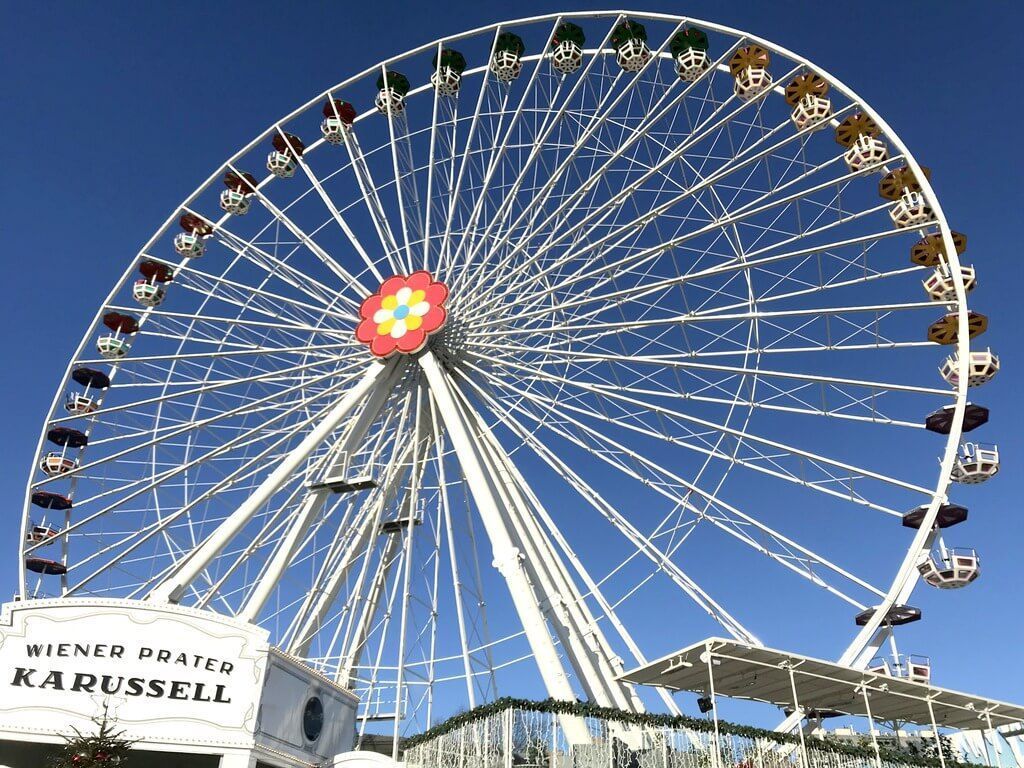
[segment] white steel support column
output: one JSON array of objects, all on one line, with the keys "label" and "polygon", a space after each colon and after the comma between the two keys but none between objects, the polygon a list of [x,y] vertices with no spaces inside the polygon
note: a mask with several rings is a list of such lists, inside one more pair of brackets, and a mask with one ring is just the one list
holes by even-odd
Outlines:
[{"label": "white steel support column", "polygon": [[477,414],[470,412],[485,462],[490,464],[491,475],[507,497],[510,530],[527,555],[523,561],[533,583],[542,593],[549,621],[556,630],[589,697],[599,704],[629,711],[642,711],[642,707],[616,679],[622,670],[616,667],[615,656],[573,581],[558,558],[550,541],[543,533],[517,481],[523,482],[509,459]]},{"label": "white steel support column", "polygon": [[[448,378],[428,349],[418,358],[460,463],[492,546],[495,566],[506,580],[514,604],[549,695],[562,701],[575,701],[576,697],[560,659],[522,562],[522,553],[514,546],[495,497],[490,478],[486,475],[479,455],[452,394]],[[565,717],[562,724],[571,743],[590,743],[589,734],[581,718]]]},{"label": "white steel support column", "polygon": [[350,688],[354,670],[357,668],[370,631],[379,600],[397,557],[401,537],[398,533],[388,534],[388,541],[384,548],[360,616],[355,626],[352,640],[344,651],[336,680],[339,685]]},{"label": "white steel support column", "polygon": [[[308,491],[286,536],[267,565],[256,588],[250,596],[237,617],[244,621],[254,621],[292,560],[309,526],[319,513],[331,490]],[[397,365],[389,366],[386,374],[381,377],[367,399],[363,409],[332,451],[334,459],[324,464],[329,475],[331,464],[337,465],[345,457],[362,443],[369,428],[378,416],[391,391],[399,369]]]},{"label": "white steel support column", "polygon": [[300,657],[305,656],[311,643],[335,600],[352,566],[356,561],[360,552],[364,551],[379,528],[383,512],[390,503],[404,475],[403,466],[408,459],[410,449],[406,448],[396,459],[398,469],[391,473],[373,504],[373,508],[365,518],[361,529],[348,546],[317,599],[311,606],[308,614],[293,637],[289,653]]},{"label": "white steel support column", "polygon": [[267,501],[289,480],[311,453],[315,450],[364,398],[384,372],[390,372],[396,361],[384,366],[372,362],[361,380],[346,392],[343,398],[325,417],[267,477],[251,495],[168,577],[147,595],[147,600],[176,603],[180,600],[191,583],[241,530]]}]

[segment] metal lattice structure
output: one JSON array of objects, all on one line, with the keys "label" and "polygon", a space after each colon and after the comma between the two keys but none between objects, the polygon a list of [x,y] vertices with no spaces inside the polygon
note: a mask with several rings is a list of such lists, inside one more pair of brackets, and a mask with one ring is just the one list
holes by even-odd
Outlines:
[{"label": "metal lattice structure", "polygon": [[921,617],[909,601],[922,567],[942,571],[939,529],[967,517],[949,498],[951,481],[983,481],[998,471],[998,451],[961,445],[962,434],[987,420],[967,396],[998,371],[998,358],[970,349],[988,321],[966,305],[976,274],[959,263],[967,240],[950,229],[925,171],[879,115],[837,79],[789,50],[718,25],[661,14],[566,13],[511,21],[440,40],[382,62],[328,89],[263,131],[197,188],[146,243],[104,302],[60,383],[31,472],[23,519],[21,598],[92,595],[185,603],[260,623],[278,644],[361,694],[364,719],[392,718],[396,734],[424,728],[459,702],[472,707],[518,684],[636,712],[646,705],[617,678],[624,664],[662,651],[655,625],[757,643],[787,627],[837,627],[841,661],[866,666],[900,623]]}]

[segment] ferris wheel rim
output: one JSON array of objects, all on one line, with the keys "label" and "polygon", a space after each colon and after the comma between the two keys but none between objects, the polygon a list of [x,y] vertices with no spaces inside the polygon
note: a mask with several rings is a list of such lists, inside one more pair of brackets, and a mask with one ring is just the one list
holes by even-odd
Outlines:
[{"label": "ferris wheel rim", "polygon": [[[633,11],[614,11],[594,12],[579,11],[544,15],[504,21],[442,38],[382,61],[328,89],[297,109],[278,120],[235,154],[189,195],[136,255],[99,309],[73,356],[52,402],[50,413],[56,412],[76,360],[88,344],[103,315],[112,304],[116,293],[156,242],[173,224],[174,220],[214,183],[223,171],[234,168],[238,160],[272,135],[283,130],[281,126],[315,106],[324,98],[333,98],[338,91],[382,68],[450,42],[515,26],[567,19],[633,18],[697,24],[707,29],[762,45],[772,52],[779,53],[816,72],[876,121],[887,139],[899,150],[901,157],[920,182],[923,195],[935,212],[937,226],[944,242],[956,292],[960,375],[955,394],[955,413],[941,461],[938,481],[926,514],[881,604],[881,608],[855,636],[840,659],[854,664],[881,627],[887,608],[906,601],[919,577],[915,567],[917,558],[931,547],[930,530],[950,485],[950,474],[961,439],[961,430],[967,398],[967,374],[970,354],[967,299],[958,256],[946,218],[931,184],[907,146],[870,105],[826,70],[783,47],[743,31],[693,18]],[[22,542],[26,536],[29,523],[30,497],[36,471],[34,465],[29,477],[22,521]],[[26,597],[27,576],[23,559],[18,567],[21,596]],[[45,444],[48,420],[40,435],[35,456],[40,456]],[[319,139],[309,149],[317,148],[325,140]],[[373,113],[365,112],[360,119]]]}]

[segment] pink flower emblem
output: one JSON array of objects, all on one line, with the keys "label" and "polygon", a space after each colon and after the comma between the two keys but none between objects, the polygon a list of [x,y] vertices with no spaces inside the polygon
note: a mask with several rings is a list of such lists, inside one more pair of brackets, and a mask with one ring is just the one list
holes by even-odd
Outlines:
[{"label": "pink flower emblem", "polygon": [[407,277],[399,275],[390,278],[383,283],[378,291],[365,299],[360,307],[360,320],[355,335],[359,341],[369,345],[371,353],[376,357],[385,358],[397,352],[408,354],[417,352],[425,346],[429,336],[442,328],[446,319],[446,309],[442,306],[449,293],[445,283],[434,281],[429,271],[415,271]]}]

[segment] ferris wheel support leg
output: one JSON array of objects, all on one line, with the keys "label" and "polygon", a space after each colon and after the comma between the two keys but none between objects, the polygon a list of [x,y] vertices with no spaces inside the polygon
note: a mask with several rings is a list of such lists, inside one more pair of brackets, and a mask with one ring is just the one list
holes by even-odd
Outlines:
[{"label": "ferris wheel support leg", "polygon": [[[338,564],[331,573],[326,583],[302,620],[298,631],[294,634],[289,651],[292,655],[305,656],[311,644],[334,602],[350,570],[378,528],[384,511],[391,502],[405,475],[405,471],[395,471],[390,474],[376,499],[372,501],[372,509],[364,518],[361,529],[347,545]],[[395,460],[396,466],[403,466],[408,460],[411,450],[410,443]]]},{"label": "ferris wheel support leg", "polygon": [[[257,586],[237,616],[241,620],[251,622],[255,620],[284,572],[290,564],[301,541],[313,520],[322,508],[324,502],[331,493],[327,489],[308,492],[284,540],[265,569]],[[392,385],[397,377],[397,367],[392,367],[379,381],[370,394],[363,409],[333,450],[335,467],[344,457],[359,447],[371,425],[377,418],[392,389]]]},{"label": "ferris wheel support leg", "polygon": [[[505,525],[494,491],[491,478],[486,474],[476,447],[470,437],[469,430],[455,401],[446,375],[428,349],[418,359],[465,476],[484,526],[492,545],[495,566],[506,581],[515,607],[549,695],[558,700],[575,701],[576,697],[560,659],[522,562],[522,553],[514,544]],[[590,743],[589,733],[581,718],[565,717],[561,720],[568,740],[576,745]]]},{"label": "ferris wheel support leg", "polygon": [[307,458],[366,396],[371,389],[385,373],[389,374],[398,361],[393,361],[383,367],[373,362],[361,380],[348,391],[341,400],[327,415],[266,478],[254,492],[183,562],[179,568],[147,595],[146,599],[152,601],[178,603],[193,580],[197,577],[282,485],[289,480]]},{"label": "ferris wheel support leg", "polygon": [[355,670],[359,667],[380,599],[393,568],[396,563],[401,537],[397,535],[390,535],[375,573],[352,639],[348,647],[344,650],[335,682],[342,686],[350,689]]},{"label": "ferris wheel support leg", "polygon": [[489,470],[504,497],[515,542],[527,554],[523,562],[531,581],[543,594],[549,621],[557,630],[563,646],[571,656],[573,666],[591,698],[600,705],[614,707],[628,711],[643,711],[642,705],[623,684],[614,681],[622,671],[621,666],[574,582],[557,556],[550,540],[541,529],[526,498],[532,494],[524,479],[478,415],[463,398],[462,405],[468,415]]}]

